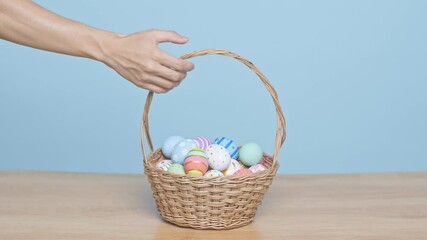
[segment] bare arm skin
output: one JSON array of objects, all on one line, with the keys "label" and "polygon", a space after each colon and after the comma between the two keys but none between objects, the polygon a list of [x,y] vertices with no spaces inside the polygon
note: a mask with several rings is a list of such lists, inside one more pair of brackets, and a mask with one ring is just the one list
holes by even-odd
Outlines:
[{"label": "bare arm skin", "polygon": [[187,72],[194,68],[193,64],[175,57],[161,50],[157,45],[163,42],[170,42],[178,44],[185,44],[189,40],[173,31],[149,30],[126,35],[100,30],[60,16],[28,0],[0,0],[0,38],[19,44],[52,52],[93,59],[104,63],[116,71],[123,77],[139,87],[158,93],[165,93],[179,84],[185,77]]}]

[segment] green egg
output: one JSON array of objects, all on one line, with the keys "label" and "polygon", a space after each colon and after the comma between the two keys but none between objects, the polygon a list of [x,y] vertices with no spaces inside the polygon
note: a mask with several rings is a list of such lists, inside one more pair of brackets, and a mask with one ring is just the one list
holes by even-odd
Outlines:
[{"label": "green egg", "polygon": [[248,166],[252,166],[259,163],[261,161],[263,154],[263,152],[261,148],[258,144],[254,143],[247,143],[242,146],[239,151],[239,159],[244,165]]},{"label": "green egg", "polygon": [[168,172],[180,175],[185,175],[184,167],[180,164],[177,163],[173,164],[169,167]]}]

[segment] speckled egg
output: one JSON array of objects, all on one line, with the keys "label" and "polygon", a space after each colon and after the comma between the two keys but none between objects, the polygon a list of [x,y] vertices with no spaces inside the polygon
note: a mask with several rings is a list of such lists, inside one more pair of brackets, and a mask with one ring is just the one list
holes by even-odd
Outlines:
[{"label": "speckled egg", "polygon": [[260,164],[256,164],[254,165],[249,168],[251,171],[255,173],[256,172],[263,171],[267,169],[264,165]]},{"label": "speckled egg", "polygon": [[162,146],[162,152],[165,157],[169,159],[170,159],[175,146],[177,143],[185,139],[186,138],[184,138],[180,136],[169,136],[164,142]]},{"label": "speckled egg", "polygon": [[224,176],[224,175],[221,171],[215,170],[210,170],[206,172],[204,176],[207,177],[215,177]]},{"label": "speckled egg", "polygon": [[251,174],[253,173],[250,169],[244,168],[246,169],[242,169],[237,171],[232,175],[236,176],[243,175]]},{"label": "speckled egg", "polygon": [[184,167],[181,164],[175,163],[173,164],[169,167],[168,172],[180,175],[185,175]]},{"label": "speckled egg", "polygon": [[194,171],[199,171],[201,174],[196,173],[197,175],[204,175],[208,169],[209,164],[207,159],[206,154],[202,149],[197,148],[193,148],[193,149],[189,151],[184,161],[184,169],[187,174],[195,173],[196,172]]},{"label": "speckled egg", "polygon": [[234,174],[237,171],[241,169],[242,169],[242,167],[238,161],[234,159],[231,159],[231,161],[229,167],[223,172],[225,176],[229,176]]},{"label": "speckled egg", "polygon": [[217,144],[223,146],[229,153],[231,158],[236,159],[238,159],[239,155],[239,149],[236,143],[232,140],[228,138],[224,137],[220,137],[215,139],[214,144]]},{"label": "speckled egg", "polygon": [[172,162],[171,160],[163,160],[159,161],[156,165],[156,168],[164,171],[168,171],[169,167],[171,166]]},{"label": "speckled egg", "polygon": [[209,164],[209,166],[213,169],[217,170],[222,171],[226,170],[229,166],[231,161],[231,158],[229,153],[223,146],[215,144],[212,144],[207,147],[206,153]]},{"label": "speckled egg", "polygon": [[263,152],[261,148],[258,144],[254,143],[247,143],[242,146],[239,151],[239,159],[244,165],[248,166],[252,166],[259,163],[261,160],[263,156]]},{"label": "speckled egg", "polygon": [[199,136],[201,137],[197,137],[193,139],[196,143],[198,148],[203,149],[201,150],[206,150],[207,146],[211,145],[212,144],[211,140],[205,137]]},{"label": "speckled egg", "polygon": [[191,139],[186,139],[181,141],[176,144],[172,153],[171,160],[175,163],[183,164],[184,162],[184,160],[189,151],[194,148],[197,148],[197,144]]}]

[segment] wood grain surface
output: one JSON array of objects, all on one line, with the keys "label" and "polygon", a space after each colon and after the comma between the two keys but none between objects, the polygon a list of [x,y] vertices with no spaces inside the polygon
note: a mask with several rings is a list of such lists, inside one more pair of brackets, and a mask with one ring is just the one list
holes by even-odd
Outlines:
[{"label": "wood grain surface", "polygon": [[223,231],[185,229],[162,221],[157,212],[148,183],[144,175],[66,173],[48,172],[26,172],[0,171],[0,240],[19,239],[173,239],[278,239],[373,239],[427,239],[427,172],[374,174],[308,175],[277,175],[259,210],[253,224],[238,229]]}]

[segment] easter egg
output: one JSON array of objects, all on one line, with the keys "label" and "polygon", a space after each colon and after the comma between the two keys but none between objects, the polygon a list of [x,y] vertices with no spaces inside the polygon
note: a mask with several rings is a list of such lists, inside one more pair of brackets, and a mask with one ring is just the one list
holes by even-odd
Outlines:
[{"label": "easter egg", "polygon": [[206,172],[204,176],[207,177],[215,177],[224,176],[224,175],[221,171],[215,170],[210,170]]},{"label": "easter egg", "polygon": [[238,161],[239,165],[240,165],[240,169],[248,168],[240,161]]},{"label": "easter egg", "polygon": [[225,137],[222,137],[215,139],[214,144],[217,144],[223,146],[229,153],[231,158],[236,159],[238,159],[239,153],[239,149],[236,143],[232,140]]},{"label": "easter egg", "polygon": [[187,172],[188,175],[199,176],[203,176],[203,173],[201,171],[197,170],[191,170]]},{"label": "easter egg", "polygon": [[199,148],[195,148],[191,149],[187,154],[186,157],[191,156],[201,156],[199,157],[207,158],[206,152],[203,150]]},{"label": "easter egg", "polygon": [[175,163],[173,164],[169,167],[168,172],[180,175],[185,175],[184,167],[181,164]]},{"label": "easter egg", "polygon": [[210,146],[208,145],[212,144],[211,140],[205,137],[197,137],[193,139],[196,143],[198,148],[203,149],[201,150],[206,150],[207,146]]},{"label": "easter egg", "polygon": [[226,170],[229,166],[231,161],[231,158],[229,153],[223,146],[215,144],[212,144],[207,147],[206,153],[209,165],[211,168],[217,170],[222,171]]},{"label": "easter egg", "polygon": [[253,173],[250,169],[244,168],[246,169],[242,169],[237,171],[232,175],[236,176],[243,175],[251,174]]},{"label": "easter egg", "polygon": [[183,164],[184,162],[184,160],[189,151],[194,148],[197,148],[197,144],[191,139],[186,139],[181,141],[176,144],[173,151],[172,152],[171,160],[175,163]]},{"label": "easter egg", "polygon": [[233,159],[232,158],[229,166],[224,172],[223,172],[225,176],[229,176],[234,174],[237,171],[243,168],[241,167],[240,163],[237,160]]},{"label": "easter egg", "polygon": [[161,170],[166,171],[168,170],[172,163],[172,161],[170,160],[163,160],[159,161],[156,165],[156,168]]},{"label": "easter egg", "polygon": [[260,164],[256,164],[254,165],[249,168],[251,171],[255,173],[256,172],[263,171],[267,169],[264,165]]},{"label": "easter egg", "polygon": [[184,138],[180,136],[169,136],[164,142],[162,146],[162,152],[165,157],[170,159],[175,146],[177,143],[185,139],[186,138]]},{"label": "easter egg", "polygon": [[190,174],[190,171],[194,171],[195,170],[201,172],[200,176],[201,175],[204,175],[208,169],[209,164],[207,159],[206,157],[206,153],[201,149],[197,148],[193,148],[193,149],[189,151],[184,161],[184,169],[187,174]]},{"label": "easter egg", "polygon": [[248,143],[243,145],[240,149],[239,154],[239,159],[244,165],[248,166],[252,166],[259,163],[261,161],[263,154],[263,152],[261,148],[258,144],[254,143]]}]

